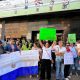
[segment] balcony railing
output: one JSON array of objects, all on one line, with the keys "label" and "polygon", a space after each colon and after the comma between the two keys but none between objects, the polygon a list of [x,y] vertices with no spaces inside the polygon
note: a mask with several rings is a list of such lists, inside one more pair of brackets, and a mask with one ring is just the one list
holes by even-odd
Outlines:
[{"label": "balcony railing", "polygon": [[[66,1],[65,3],[65,0],[42,0],[42,3],[41,4],[37,2],[34,1],[36,0],[3,0],[5,1],[0,1],[0,11],[10,11],[17,10],[26,9],[33,8],[39,6],[37,7],[46,6],[50,6],[51,4],[51,6],[59,4],[63,4],[68,2],[70,3],[75,2],[79,2],[80,0],[66,0]],[[53,1],[54,1],[54,2],[53,3]],[[37,4],[36,5],[36,3],[37,3]]]}]

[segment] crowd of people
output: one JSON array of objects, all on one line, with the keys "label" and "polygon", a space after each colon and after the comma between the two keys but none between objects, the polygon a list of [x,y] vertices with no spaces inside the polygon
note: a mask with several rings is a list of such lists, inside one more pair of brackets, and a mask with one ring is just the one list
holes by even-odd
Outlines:
[{"label": "crowd of people", "polygon": [[45,80],[45,71],[47,73],[46,76],[47,74],[47,79],[50,80],[51,80],[51,61],[53,64],[53,69],[55,70],[56,74],[56,80],[69,80],[69,77],[70,79],[73,72],[73,65],[74,67],[74,68],[76,76],[78,76],[78,67],[80,64],[80,45],[79,47],[80,43],[80,42],[78,42],[75,44],[71,43],[70,45],[70,43],[66,43],[66,45],[63,44],[63,41],[59,41],[58,44],[54,41],[51,45],[51,47],[47,41],[45,44],[45,46],[40,40],[40,44],[42,48],[43,53],[42,54],[41,65],[41,69],[40,80]]},{"label": "crowd of people", "polygon": [[13,39],[9,39],[5,41],[1,41],[0,39],[0,52],[1,50],[0,54],[8,53],[17,51],[26,50],[30,50],[32,46],[32,43],[31,42],[26,40],[26,38],[21,38],[23,39],[15,39],[17,40]]},{"label": "crowd of people", "polygon": [[[24,38],[20,39],[22,40],[18,39],[16,40],[12,39],[2,42],[0,39],[0,54],[8,53],[16,51],[27,50],[39,50],[39,60],[40,58],[39,62],[40,80],[46,80],[44,79],[51,80],[51,74],[52,70],[56,71],[55,72],[56,76],[56,80],[70,80],[68,79],[72,77],[71,76],[73,73],[73,68],[74,68],[76,76],[80,75],[78,73],[78,68],[80,65],[80,41],[77,42],[73,44],[74,43],[68,43],[68,42],[65,44],[64,45],[63,41],[57,41],[59,42],[53,41],[54,42],[50,41],[38,41],[33,43],[30,41],[28,41]],[[51,63],[53,68],[53,69],[51,69]]]}]

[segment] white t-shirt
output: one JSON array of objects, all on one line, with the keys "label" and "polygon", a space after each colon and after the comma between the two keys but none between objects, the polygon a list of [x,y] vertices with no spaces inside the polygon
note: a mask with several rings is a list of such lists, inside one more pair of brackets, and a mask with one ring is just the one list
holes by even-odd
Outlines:
[{"label": "white t-shirt", "polygon": [[[59,45],[57,45],[56,48],[56,52],[60,52],[65,53],[66,52],[66,48],[65,47],[61,47],[61,49]],[[56,56],[56,60],[60,60],[64,58],[64,56]]]},{"label": "white t-shirt", "polygon": [[52,46],[52,52],[56,52],[57,50],[57,46],[56,44],[53,48]]},{"label": "white t-shirt", "polygon": [[43,50],[42,59],[47,59],[51,60],[52,59],[51,55],[51,51],[52,47],[47,48],[43,46],[42,49]]},{"label": "white t-shirt", "polygon": [[33,47],[32,47],[32,50],[39,50],[38,46],[37,48]]},{"label": "white t-shirt", "polygon": [[41,49],[37,47],[38,48],[32,47],[32,50],[39,50],[37,51],[42,52],[42,50]]}]

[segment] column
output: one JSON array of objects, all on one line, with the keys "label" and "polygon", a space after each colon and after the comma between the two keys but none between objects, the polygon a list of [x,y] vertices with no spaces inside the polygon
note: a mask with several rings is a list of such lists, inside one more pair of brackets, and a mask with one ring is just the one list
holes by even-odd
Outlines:
[{"label": "column", "polygon": [[1,31],[1,39],[4,40],[5,36],[5,21],[2,21],[1,26],[2,24]]}]

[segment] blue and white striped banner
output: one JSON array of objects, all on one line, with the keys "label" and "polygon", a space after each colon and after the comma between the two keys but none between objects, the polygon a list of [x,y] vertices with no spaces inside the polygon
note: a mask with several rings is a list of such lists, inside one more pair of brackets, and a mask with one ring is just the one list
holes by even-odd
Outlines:
[{"label": "blue and white striped banner", "polygon": [[9,54],[0,55],[0,80],[16,80],[17,77],[22,76],[28,75],[32,75],[36,74],[37,76],[38,72],[38,68],[39,54],[37,50],[32,50],[28,51],[21,51],[21,54],[18,50],[18,52],[13,52]]}]

